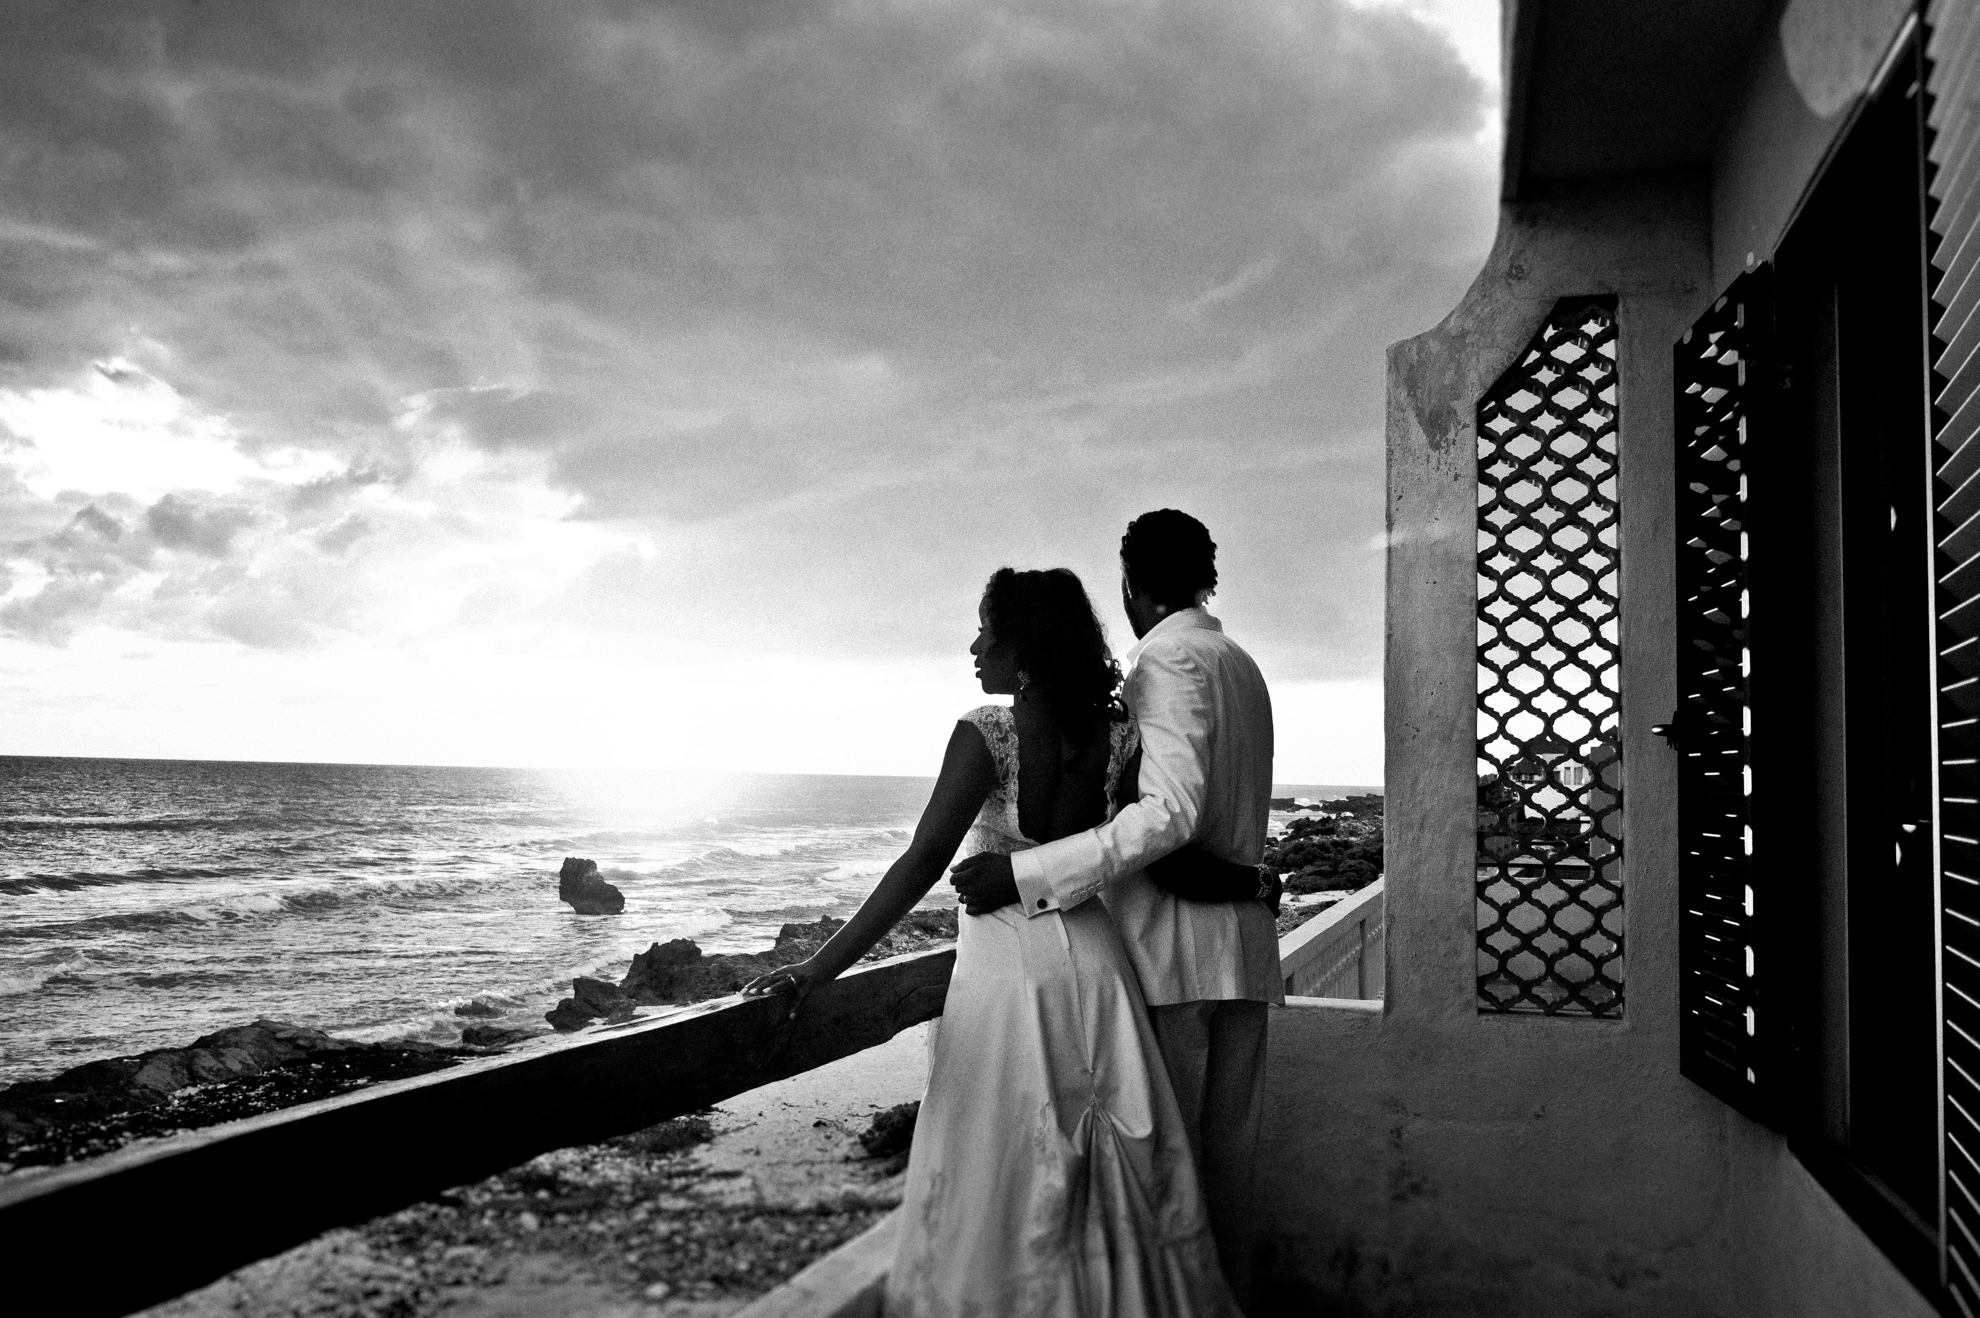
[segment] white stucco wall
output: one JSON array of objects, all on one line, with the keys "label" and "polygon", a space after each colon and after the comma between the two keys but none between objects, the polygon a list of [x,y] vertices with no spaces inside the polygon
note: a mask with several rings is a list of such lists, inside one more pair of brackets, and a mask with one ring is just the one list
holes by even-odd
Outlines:
[{"label": "white stucco wall", "polygon": [[[1671,555],[1671,344],[1716,289],[1710,217],[1718,200],[1701,175],[1559,190],[1509,206],[1490,260],[1463,302],[1435,329],[1389,350],[1389,519],[1387,683],[1388,1000],[1381,1015],[1292,1006],[1273,1014],[1266,1146],[1261,1157],[1259,1259],[1271,1313],[1680,1316],[1925,1315],[1933,1312],[1770,1134],[1678,1075],[1674,754],[1649,732],[1674,706]],[[1475,402],[1519,353],[1561,295],[1618,294],[1623,561],[1623,736],[1626,785],[1627,1010],[1622,1021],[1480,1015],[1475,1007]]]},{"label": "white stucco wall", "polygon": [[1722,289],[1743,270],[1749,256],[1761,262],[1770,259],[1825,157],[1842,134],[1912,9],[1909,0],[1792,0],[1764,35],[1747,83],[1714,152],[1712,208],[1712,288]]}]

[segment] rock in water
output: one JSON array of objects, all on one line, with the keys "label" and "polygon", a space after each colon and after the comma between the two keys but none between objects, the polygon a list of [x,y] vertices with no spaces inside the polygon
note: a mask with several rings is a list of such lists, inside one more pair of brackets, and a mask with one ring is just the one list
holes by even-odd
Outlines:
[{"label": "rock in water", "polygon": [[594,1014],[611,1020],[626,1019],[632,1015],[634,1004],[618,986],[606,981],[590,977],[578,977],[573,980],[573,993],[578,1003]]},{"label": "rock in water", "polygon": [[641,1004],[681,1004],[700,1001],[736,992],[756,976],[803,958],[808,952],[799,946],[781,944],[766,954],[729,953],[704,956],[693,940],[675,939],[664,944],[654,943],[646,952],[636,955],[619,988],[630,999]]},{"label": "rock in water", "polygon": [[694,977],[686,973],[703,959],[698,944],[688,939],[674,939],[664,943],[653,943],[646,952],[636,954],[619,986],[623,992],[640,1002],[657,1004],[674,1001],[683,990],[683,981]]},{"label": "rock in water", "polygon": [[596,863],[589,859],[565,857],[559,875],[559,899],[570,904],[579,914],[618,914],[624,912],[625,900],[621,890],[600,878]]},{"label": "rock in water", "polygon": [[826,915],[813,923],[786,923],[782,925],[774,943],[775,953],[790,955],[793,960],[806,958],[819,949],[846,922]]},{"label": "rock in water", "polygon": [[462,1035],[462,1045],[479,1048],[501,1048],[533,1037],[528,1029],[491,1025],[471,1025],[464,1028]]},{"label": "rock in water", "polygon": [[564,998],[550,1011],[545,1014],[545,1019],[557,1030],[561,1032],[573,1031],[582,1027],[594,1018],[593,1014],[581,1006],[573,998]]},{"label": "rock in water", "polygon": [[635,1015],[635,1001],[614,984],[594,978],[581,976],[573,979],[573,997],[561,1000],[545,1017],[553,1027],[561,1031],[577,1029],[591,1019],[602,1017],[612,1023],[630,1019]]}]

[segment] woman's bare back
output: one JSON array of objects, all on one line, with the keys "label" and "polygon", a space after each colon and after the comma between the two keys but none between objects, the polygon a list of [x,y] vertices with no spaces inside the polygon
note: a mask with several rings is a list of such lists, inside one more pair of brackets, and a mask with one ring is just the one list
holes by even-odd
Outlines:
[{"label": "woman's bare back", "polygon": [[1107,773],[1112,745],[1108,725],[1099,723],[1079,746],[1072,745],[1042,703],[1019,702],[1013,711],[1018,740],[1018,820],[1024,836],[1040,844],[1077,833],[1102,823],[1107,815]]}]

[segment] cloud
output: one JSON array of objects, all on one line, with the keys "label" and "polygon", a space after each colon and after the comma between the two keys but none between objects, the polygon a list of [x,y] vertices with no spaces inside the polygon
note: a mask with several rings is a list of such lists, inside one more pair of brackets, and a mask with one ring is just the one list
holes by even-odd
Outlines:
[{"label": "cloud", "polygon": [[146,511],[145,520],[151,535],[163,548],[186,551],[210,558],[225,558],[239,534],[255,525],[261,519],[253,507],[241,502],[212,502],[174,493],[164,496]]},{"label": "cloud", "polygon": [[[40,496],[0,461],[0,635],[62,645],[90,627],[109,627],[171,640],[226,640],[253,648],[298,649],[354,634],[389,640],[430,635],[471,618],[484,621],[537,607],[593,561],[627,544],[625,533],[571,519],[577,496],[550,487],[541,454],[492,455],[416,422],[397,474],[359,465],[298,482],[269,476],[268,469],[234,451],[223,492],[192,486],[166,491],[148,503],[120,490],[93,495],[69,486]],[[170,432],[138,428],[132,440],[170,441]],[[186,416],[192,431],[212,431],[209,417]],[[65,416],[73,399],[56,399],[45,411]],[[113,481],[115,467],[90,483]]]},{"label": "cloud", "polygon": [[331,526],[316,533],[311,540],[314,545],[327,554],[341,556],[354,544],[375,528],[370,519],[359,513],[351,513]]},{"label": "cloud", "polygon": [[578,626],[611,645],[712,637],[740,652],[817,653],[870,662],[948,654],[986,572],[1001,562],[1074,564],[1105,602],[1119,525],[1150,505],[1199,509],[1227,551],[1225,607],[1276,678],[1365,680],[1379,665],[1381,565],[1362,548],[1381,528],[1381,347],[1438,320],[1476,269],[1494,220],[1488,61],[1422,19],[1440,4],[818,0],[810,4],[370,0],[21,0],[0,8],[0,609],[0,631],[53,644],[97,626],[276,650]]}]

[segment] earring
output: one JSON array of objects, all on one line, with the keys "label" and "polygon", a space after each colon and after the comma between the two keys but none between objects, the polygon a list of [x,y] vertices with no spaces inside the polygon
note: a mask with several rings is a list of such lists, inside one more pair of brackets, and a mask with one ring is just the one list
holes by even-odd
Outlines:
[{"label": "earring", "polygon": [[1020,668],[1017,675],[1018,679],[1018,694],[1022,694],[1027,690],[1031,683],[1031,678],[1027,671]]}]

